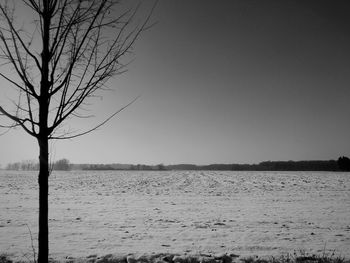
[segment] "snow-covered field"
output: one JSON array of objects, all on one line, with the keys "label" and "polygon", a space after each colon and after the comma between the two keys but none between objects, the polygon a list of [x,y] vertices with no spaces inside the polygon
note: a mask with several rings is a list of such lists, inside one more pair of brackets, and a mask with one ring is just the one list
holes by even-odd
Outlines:
[{"label": "snow-covered field", "polygon": [[[210,253],[232,253],[242,255],[273,255],[300,250],[318,253],[334,250],[338,254],[350,258],[350,173],[310,172],[232,172],[186,171],[143,172],[121,171],[95,172],[73,171],[71,172],[54,172],[50,178],[50,223],[50,252],[52,257],[61,258],[66,256],[83,257],[93,254],[101,255],[110,254],[147,253],[158,252],[187,254]],[[38,200],[37,177],[36,172],[16,172],[0,171],[0,252],[12,253],[16,257],[31,257],[32,252],[30,230],[36,247]]]}]

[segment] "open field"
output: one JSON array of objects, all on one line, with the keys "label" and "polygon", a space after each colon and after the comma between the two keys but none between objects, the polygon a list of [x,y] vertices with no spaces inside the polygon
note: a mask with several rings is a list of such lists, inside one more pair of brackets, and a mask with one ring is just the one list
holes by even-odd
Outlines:
[{"label": "open field", "polygon": [[[308,172],[218,172],[194,171],[134,172],[128,171],[92,172],[78,171],[74,172],[54,172],[50,179],[50,255],[55,258],[63,258],[67,256],[84,257],[94,254],[99,255],[114,254],[125,255],[129,253],[139,254],[148,253],[210,254],[267,255],[276,255],[302,250],[312,253],[334,252],[338,255],[350,257],[350,173]],[[32,249],[28,226],[36,239],[37,231],[37,181],[35,172],[16,172],[0,171],[0,251],[9,253],[14,257],[31,257]]]}]

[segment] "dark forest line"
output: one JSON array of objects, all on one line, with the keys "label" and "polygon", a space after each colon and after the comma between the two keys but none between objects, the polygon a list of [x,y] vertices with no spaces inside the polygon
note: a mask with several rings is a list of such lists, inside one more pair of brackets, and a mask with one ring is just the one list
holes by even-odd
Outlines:
[{"label": "dark forest line", "polygon": [[[350,158],[342,156],[335,160],[323,160],[301,161],[266,161],[255,164],[214,164],[204,165],[186,164],[164,165],[165,164],[152,165],[136,164],[138,165],[128,164],[71,164],[68,159],[62,159],[55,162],[52,166],[52,170],[61,170],[65,171],[70,170],[130,170],[135,171],[140,170],[145,171],[149,170],[154,171],[179,170],[201,170],[224,171],[350,171]],[[38,170],[38,164],[33,161],[23,161],[21,162],[11,163],[7,165],[6,170]]]}]

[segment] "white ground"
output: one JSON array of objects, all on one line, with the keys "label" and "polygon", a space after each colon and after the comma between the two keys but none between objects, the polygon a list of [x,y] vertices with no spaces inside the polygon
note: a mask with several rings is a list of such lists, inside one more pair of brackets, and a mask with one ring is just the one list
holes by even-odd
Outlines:
[{"label": "white ground", "polygon": [[[185,254],[212,253],[233,253],[241,255],[273,255],[301,250],[318,253],[335,250],[336,254],[350,258],[350,173],[252,172],[203,172],[199,171],[133,172],[80,172],[55,173],[50,178],[50,252],[52,257],[61,258],[67,256],[83,257],[93,254],[102,255],[111,253],[116,254],[164,252]],[[35,240],[37,233],[37,173],[0,171],[0,252],[7,252],[16,257],[31,257],[32,249],[28,226]]]}]

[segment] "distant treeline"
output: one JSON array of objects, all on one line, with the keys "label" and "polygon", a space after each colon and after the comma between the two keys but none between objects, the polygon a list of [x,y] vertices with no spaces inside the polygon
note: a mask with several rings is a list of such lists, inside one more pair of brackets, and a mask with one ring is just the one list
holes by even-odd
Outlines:
[{"label": "distant treeline", "polygon": [[[33,171],[38,171],[39,169],[39,163],[34,160],[23,160],[25,161],[11,163],[7,164],[6,168],[4,169],[8,170],[12,170]],[[59,170],[66,171],[71,170],[72,165],[70,163],[68,159],[60,159],[52,164],[51,167],[52,170]]]},{"label": "distant treeline", "polygon": [[337,161],[333,160],[327,161],[270,161],[262,162],[258,164],[218,164],[204,165],[200,166],[188,164],[183,164],[166,166],[167,169],[176,170],[217,170],[246,171],[340,171]]},{"label": "distant treeline", "polygon": [[153,165],[149,165],[139,164],[135,165],[129,164],[73,164],[71,169],[80,170],[166,170],[165,166],[163,164]]},{"label": "distant treeline", "polygon": [[150,170],[208,170],[231,171],[350,171],[350,159],[346,157],[341,157],[337,160],[303,161],[267,161],[256,164],[219,164],[201,165],[187,164],[165,165],[161,164],[155,165],[145,165],[139,164],[135,165],[127,164],[76,164],[72,166],[72,169],[83,170],[141,170],[145,171]]},{"label": "distant treeline", "polygon": [[[158,170],[158,171],[171,170],[205,170],[228,171],[350,171],[350,159],[344,156],[338,158],[338,160],[303,161],[267,161],[256,164],[219,164],[201,165],[187,164],[165,165],[161,164],[155,165],[147,165],[139,164],[135,165],[129,164],[70,164],[69,160],[63,159],[57,161],[52,165],[53,170],[130,170],[141,170],[145,171],[149,170],[153,171]],[[23,161],[21,162],[8,164],[6,168],[8,170],[38,170],[38,164],[32,161]]]},{"label": "distant treeline", "polygon": [[205,165],[199,166],[191,164],[185,164],[173,165],[165,166],[166,169],[173,170],[220,170],[243,171],[350,171],[350,159],[346,157],[340,157],[337,161],[333,160],[305,161],[268,161],[262,162],[258,164],[217,164]]}]

